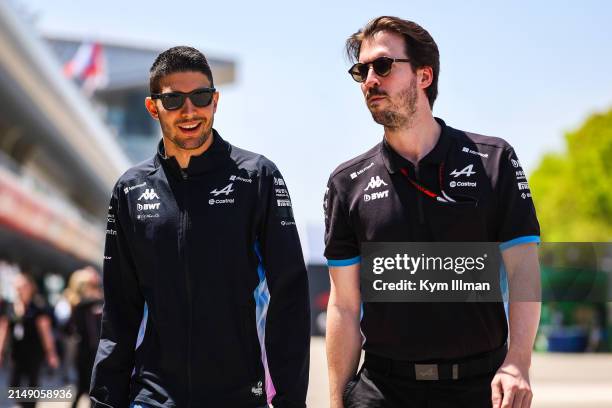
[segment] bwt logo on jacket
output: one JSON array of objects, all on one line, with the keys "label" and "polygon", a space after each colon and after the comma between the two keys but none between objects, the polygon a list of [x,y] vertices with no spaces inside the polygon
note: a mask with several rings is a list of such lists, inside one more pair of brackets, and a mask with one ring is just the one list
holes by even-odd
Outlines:
[{"label": "bwt logo on jacket", "polygon": [[389,196],[389,190],[386,190],[382,191],[376,192],[369,194],[364,194],[364,201],[368,202],[369,201],[375,200],[383,198],[388,198]]},{"label": "bwt logo on jacket", "polygon": [[159,196],[155,193],[154,189],[145,189],[145,190],[138,199],[138,201],[142,200],[143,199],[148,200],[159,199]]},{"label": "bwt logo on jacket", "polygon": [[137,209],[138,211],[147,210],[159,210],[160,208],[160,204],[162,203],[151,203],[143,204],[137,203]]}]

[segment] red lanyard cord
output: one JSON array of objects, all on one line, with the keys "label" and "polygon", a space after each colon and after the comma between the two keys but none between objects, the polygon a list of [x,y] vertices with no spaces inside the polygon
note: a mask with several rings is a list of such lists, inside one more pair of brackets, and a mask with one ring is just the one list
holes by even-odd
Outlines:
[{"label": "red lanyard cord", "polygon": [[435,198],[439,195],[434,192],[431,191],[425,187],[421,185],[408,176],[408,172],[406,168],[403,168],[400,170],[402,173],[413,186],[419,191],[423,193],[432,198]]},{"label": "red lanyard cord", "polygon": [[427,196],[443,202],[454,201],[444,193],[442,186],[444,185],[444,179],[443,175],[444,171],[444,163],[440,163],[439,170],[438,178],[440,189],[442,196],[439,194],[433,191],[418,183],[410,177],[408,172],[408,168],[401,168],[400,171],[406,178],[410,183],[413,186],[419,191]]}]

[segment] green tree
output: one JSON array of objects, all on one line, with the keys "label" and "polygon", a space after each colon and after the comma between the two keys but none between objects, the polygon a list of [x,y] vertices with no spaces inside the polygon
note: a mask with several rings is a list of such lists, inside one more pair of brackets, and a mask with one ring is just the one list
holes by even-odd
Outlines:
[{"label": "green tree", "polygon": [[578,130],[566,134],[566,151],[562,153],[549,153],[544,156],[539,166],[531,176],[530,183],[542,231],[542,239],[549,242],[598,241],[612,241],[612,109],[606,113],[592,115]]}]

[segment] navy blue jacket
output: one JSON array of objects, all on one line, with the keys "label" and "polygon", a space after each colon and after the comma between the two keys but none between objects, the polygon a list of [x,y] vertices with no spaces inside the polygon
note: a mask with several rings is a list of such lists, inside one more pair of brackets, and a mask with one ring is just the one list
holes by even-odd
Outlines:
[{"label": "navy blue jacket", "polygon": [[91,396],[96,406],[124,408],[136,401],[159,407],[256,407],[266,404],[265,367],[267,363],[276,394],[273,400],[274,407],[305,407],[308,379],[310,330],[307,276],[289,196],[283,177],[272,162],[260,155],[237,148],[225,142],[215,130],[213,144],[204,154],[191,158],[188,168],[182,170],[174,158],[166,158],[161,142],[157,156],[127,171],[116,184],[109,206],[104,267],[105,300],[100,341],[92,377]]}]

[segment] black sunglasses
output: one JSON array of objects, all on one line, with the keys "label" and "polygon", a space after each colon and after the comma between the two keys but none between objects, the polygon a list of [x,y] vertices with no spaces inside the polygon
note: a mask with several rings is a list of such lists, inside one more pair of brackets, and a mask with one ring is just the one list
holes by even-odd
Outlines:
[{"label": "black sunglasses", "polygon": [[216,90],[213,86],[210,88],[199,88],[187,93],[180,92],[158,93],[151,94],[151,99],[160,99],[164,108],[168,110],[173,110],[180,109],[183,105],[187,97],[191,100],[192,104],[197,107],[205,107],[209,105]]},{"label": "black sunglasses", "polygon": [[354,80],[361,83],[365,81],[367,77],[369,70],[370,64],[373,68],[374,72],[378,75],[383,77],[388,75],[392,68],[393,62],[410,62],[409,59],[392,58],[383,56],[376,59],[368,63],[357,63],[352,66],[348,71]]}]

